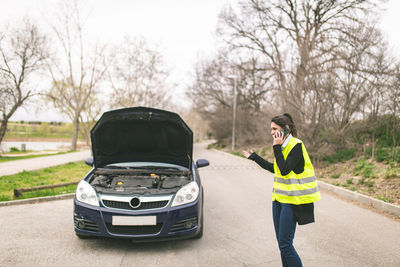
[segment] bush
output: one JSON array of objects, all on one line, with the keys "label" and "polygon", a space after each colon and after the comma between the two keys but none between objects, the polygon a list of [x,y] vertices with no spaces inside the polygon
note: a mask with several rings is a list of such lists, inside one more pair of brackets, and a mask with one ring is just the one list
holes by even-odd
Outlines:
[{"label": "bush", "polygon": [[10,150],[10,152],[19,152],[20,150],[16,147],[11,147]]},{"label": "bush", "polygon": [[379,147],[376,152],[376,161],[379,162],[389,162],[391,157],[391,155],[388,150],[388,149],[383,147]]},{"label": "bush", "polygon": [[329,163],[333,163],[344,162],[351,159],[355,156],[355,152],[358,150],[355,148],[351,148],[353,149],[345,149],[339,150],[335,153],[330,155],[325,155],[321,158],[325,161]]},{"label": "bush", "polygon": [[[400,162],[400,147],[392,148],[390,147],[378,146],[375,151],[374,155],[374,159],[378,162],[392,163],[393,162]],[[365,157],[367,158],[371,158],[372,156],[372,149],[373,148],[369,147],[365,150]]]}]

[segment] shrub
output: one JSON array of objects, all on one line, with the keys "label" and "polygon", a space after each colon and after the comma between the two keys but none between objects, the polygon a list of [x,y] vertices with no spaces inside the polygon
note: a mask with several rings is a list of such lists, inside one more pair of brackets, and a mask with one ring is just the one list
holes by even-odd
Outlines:
[{"label": "shrub", "polygon": [[10,150],[10,152],[19,152],[20,150],[16,147],[11,147]]},{"label": "shrub", "polygon": [[330,155],[325,155],[321,158],[325,161],[329,163],[346,162],[346,161],[351,159],[355,156],[356,148],[353,148],[349,149],[345,149],[339,150],[335,153]]}]

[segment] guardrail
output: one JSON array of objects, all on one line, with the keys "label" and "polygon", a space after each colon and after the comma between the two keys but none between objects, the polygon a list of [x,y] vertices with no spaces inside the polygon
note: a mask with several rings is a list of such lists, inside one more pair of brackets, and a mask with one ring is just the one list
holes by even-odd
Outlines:
[{"label": "guardrail", "polygon": [[28,188],[14,189],[14,198],[17,198],[23,195],[24,192],[28,192],[38,190],[49,189],[53,189],[54,191],[54,188],[67,186],[77,184],[80,182],[69,182],[71,183],[66,183],[51,185],[40,186]]}]

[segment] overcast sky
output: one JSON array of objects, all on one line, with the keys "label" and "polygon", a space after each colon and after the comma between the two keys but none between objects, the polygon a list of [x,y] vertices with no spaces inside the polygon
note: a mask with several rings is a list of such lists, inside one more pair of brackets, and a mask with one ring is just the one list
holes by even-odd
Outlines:
[{"label": "overcast sky", "polygon": [[[215,31],[217,24],[217,17],[222,8],[228,4],[235,5],[238,0],[84,0],[92,11],[87,25],[93,37],[108,41],[118,42],[126,35],[132,35],[139,34],[143,36],[150,42],[156,44],[164,54],[168,65],[172,68],[173,79],[181,86],[177,92],[183,96],[183,87],[188,80],[187,75],[193,69],[193,65],[200,56],[212,54],[216,48]],[[0,8],[2,12],[0,23],[20,18],[24,16],[34,17],[39,20],[43,15],[52,11],[58,0],[0,0]],[[386,35],[392,47],[400,57],[400,31],[398,30],[400,5],[400,0],[390,0],[387,5],[388,9],[382,17],[381,28]],[[10,120],[59,120],[59,115],[42,112],[35,114],[21,109]]]}]

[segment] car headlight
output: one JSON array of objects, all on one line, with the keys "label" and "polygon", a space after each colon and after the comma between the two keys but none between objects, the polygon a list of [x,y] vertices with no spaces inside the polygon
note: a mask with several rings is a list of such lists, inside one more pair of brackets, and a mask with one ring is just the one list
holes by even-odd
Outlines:
[{"label": "car headlight", "polygon": [[193,181],[180,189],[178,191],[176,194],[172,204],[172,207],[190,203],[196,200],[199,194],[199,188],[196,182]]},{"label": "car headlight", "polygon": [[97,195],[94,189],[90,184],[83,180],[77,185],[76,196],[77,200],[84,203],[95,206],[99,206],[99,202],[97,196]]}]

